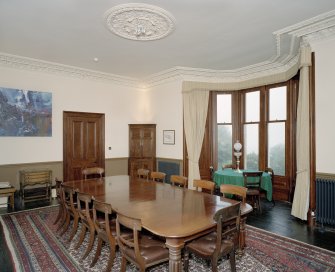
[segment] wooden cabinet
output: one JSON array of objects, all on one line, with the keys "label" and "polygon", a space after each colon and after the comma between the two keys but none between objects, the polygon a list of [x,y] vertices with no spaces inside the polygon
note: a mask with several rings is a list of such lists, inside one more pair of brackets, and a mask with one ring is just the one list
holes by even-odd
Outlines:
[{"label": "wooden cabinet", "polygon": [[129,124],[129,154],[128,171],[130,176],[136,176],[137,169],[142,168],[148,169],[151,171],[155,171],[156,157],[156,124]]}]

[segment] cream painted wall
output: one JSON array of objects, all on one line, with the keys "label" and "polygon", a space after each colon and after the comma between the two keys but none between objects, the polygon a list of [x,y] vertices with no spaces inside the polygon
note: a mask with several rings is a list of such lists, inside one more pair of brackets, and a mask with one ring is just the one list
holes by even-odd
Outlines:
[{"label": "cream painted wall", "polygon": [[[105,113],[105,130],[106,158],[128,157],[128,123],[141,123],[146,113],[139,101],[143,100],[143,93],[132,87],[127,87],[107,82],[101,82],[43,73],[4,68],[0,68],[0,86],[4,87],[40,91],[52,92],[53,110],[52,137],[0,137],[0,165],[22,163],[54,161],[63,161],[62,148],[62,123],[63,111],[75,111]],[[113,147],[111,151],[107,150],[109,146]]]},{"label": "cream painted wall", "polygon": [[312,44],[312,48],[315,53],[315,77],[316,79],[315,86],[316,127],[316,171],[323,173],[335,173],[335,162],[334,158],[335,148],[333,144],[335,137],[335,127],[334,123],[335,109],[335,76],[334,72],[335,60],[335,39],[319,42]]},{"label": "cream painted wall", "polygon": [[[182,85],[182,80],[176,80],[171,82],[161,84],[148,90],[147,94],[152,108],[151,116],[148,116],[148,122],[156,123],[157,125],[156,153],[157,157],[176,159],[183,159],[183,114],[182,91],[181,93]],[[175,130],[175,145],[169,145],[163,144],[163,130]]]}]

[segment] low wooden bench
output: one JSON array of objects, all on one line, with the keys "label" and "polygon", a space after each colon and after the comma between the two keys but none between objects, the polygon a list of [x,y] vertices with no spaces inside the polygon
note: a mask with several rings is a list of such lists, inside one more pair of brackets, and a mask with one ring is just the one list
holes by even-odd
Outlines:
[{"label": "low wooden bench", "polygon": [[0,197],[8,197],[9,195],[10,199],[10,204],[12,209],[14,209],[14,194],[16,190],[16,188],[14,187],[9,187],[7,188],[0,188]]}]

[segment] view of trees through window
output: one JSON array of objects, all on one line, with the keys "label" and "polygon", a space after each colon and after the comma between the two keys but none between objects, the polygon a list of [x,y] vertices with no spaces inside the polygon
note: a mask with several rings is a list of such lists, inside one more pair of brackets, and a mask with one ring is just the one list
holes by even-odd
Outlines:
[{"label": "view of trees through window", "polygon": [[227,164],[231,164],[232,162],[232,130],[230,125],[218,125],[218,169],[221,169],[222,166]]},{"label": "view of trees through window", "polygon": [[[233,147],[234,141],[238,140],[242,141],[243,147],[242,149],[244,168],[250,170],[259,170],[261,165],[272,168],[276,175],[285,176],[286,171],[285,166],[286,159],[285,155],[286,143],[287,96],[287,85],[278,87],[257,89],[253,91],[241,92],[235,92],[242,98],[243,103],[237,103],[233,104],[232,93],[218,93],[216,97],[217,111],[216,109],[217,117],[217,168],[221,169],[222,165],[233,163]],[[235,136],[233,140],[233,126],[232,115],[237,115],[241,112],[245,114],[242,117],[240,125],[236,124],[239,132]],[[261,148],[264,151],[260,152]]]},{"label": "view of trees through window", "polygon": [[218,140],[218,169],[220,169],[223,165],[232,163],[232,119],[231,115],[232,111],[232,98],[231,94],[221,94],[217,96],[217,128],[218,136],[217,134]]},{"label": "view of trees through window", "polygon": [[280,87],[272,88],[269,89],[269,108],[268,129],[267,133],[268,143],[268,160],[267,164],[272,168],[277,175],[285,175],[285,146],[286,138],[285,140],[286,123],[287,115],[286,111],[287,97],[287,89],[285,85]]}]

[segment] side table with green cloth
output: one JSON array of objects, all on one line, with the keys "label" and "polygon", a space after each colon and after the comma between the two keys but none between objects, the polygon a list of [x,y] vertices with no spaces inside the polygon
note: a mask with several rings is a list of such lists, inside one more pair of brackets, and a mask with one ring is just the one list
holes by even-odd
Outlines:
[{"label": "side table with green cloth", "polygon": [[[221,184],[231,184],[235,185],[244,186],[244,179],[242,173],[243,171],[253,172],[251,171],[253,170],[241,170],[242,172],[238,172],[235,170],[228,168],[227,169],[221,170],[217,170],[214,174],[214,182],[219,188]],[[261,184],[261,188],[266,191],[267,198],[270,202],[272,199],[272,187],[271,176],[267,172],[263,172]]]}]

